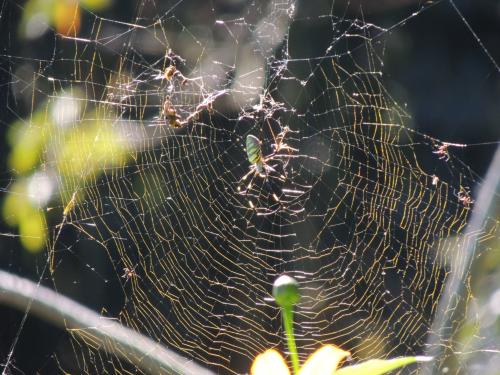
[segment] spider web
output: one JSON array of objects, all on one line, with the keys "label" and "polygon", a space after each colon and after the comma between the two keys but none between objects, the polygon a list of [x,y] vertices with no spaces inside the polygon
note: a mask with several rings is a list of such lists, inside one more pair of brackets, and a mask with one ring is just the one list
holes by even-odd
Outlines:
[{"label": "spider web", "polygon": [[[88,23],[75,38],[56,35],[47,57],[4,55],[10,67],[9,82],[21,96],[31,97],[27,117],[15,101],[6,107],[20,119],[11,129],[37,129],[44,137],[36,166],[6,183],[5,195],[16,193],[15,182],[37,181],[35,190],[47,233],[47,264],[37,269],[37,275],[65,294],[88,288],[101,297],[87,298],[104,317],[111,318],[220,373],[244,373],[258,353],[275,346],[286,353],[279,312],[270,295],[273,281],[284,272],[298,279],[303,296],[296,310],[296,339],[302,361],[322,344],[332,343],[352,352],[352,361],[419,354],[428,350],[429,337],[437,336],[443,355],[436,359],[436,369],[465,369],[449,332],[434,331],[433,322],[447,281],[467,258],[465,243],[476,240],[484,251],[498,238],[498,220],[489,216],[480,232],[469,233],[465,230],[474,205],[471,189],[481,184],[481,178],[457,157],[471,144],[449,143],[415,129],[409,111],[386,90],[384,71],[387,38],[412,20],[445,5],[451,15],[454,7],[439,2],[420,5],[387,28],[347,15],[348,6],[326,8],[317,14],[290,1],[246,4],[210,9],[209,4],[185,2],[163,7],[158,3],[140,1],[133,19],[120,20],[83,11]],[[39,371],[48,372],[53,368],[72,373],[143,373],[130,363],[102,349],[111,344],[99,341],[90,330],[69,330]],[[244,142],[249,133],[259,138],[267,170],[264,176],[252,172]],[[448,330],[456,333],[465,320],[459,311],[474,297],[470,291],[443,308],[447,314],[459,313]],[[328,29],[327,45],[312,48],[303,42]],[[35,67],[30,76],[12,66],[27,63]],[[180,122],[170,127],[165,102]],[[16,337],[26,334],[21,325]],[[170,76],[166,73],[173,65],[176,71]],[[33,191],[21,193],[31,200]]]}]

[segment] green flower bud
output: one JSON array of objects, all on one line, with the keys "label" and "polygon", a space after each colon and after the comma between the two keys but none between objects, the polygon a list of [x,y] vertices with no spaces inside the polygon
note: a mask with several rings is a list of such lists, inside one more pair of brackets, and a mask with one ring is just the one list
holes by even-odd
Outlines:
[{"label": "green flower bud", "polygon": [[283,275],[274,281],[272,293],[275,300],[278,305],[283,308],[290,308],[294,305],[300,300],[300,296],[298,283],[295,279],[287,275]]}]

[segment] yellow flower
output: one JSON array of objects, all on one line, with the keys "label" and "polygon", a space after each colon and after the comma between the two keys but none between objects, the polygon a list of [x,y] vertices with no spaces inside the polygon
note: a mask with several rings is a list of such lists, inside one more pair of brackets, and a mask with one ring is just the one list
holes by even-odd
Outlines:
[{"label": "yellow flower", "polygon": [[[316,351],[310,356],[302,367],[297,375],[329,375],[334,374],[340,362],[346,357],[350,356],[350,353],[343,350],[333,345],[325,345]],[[270,349],[259,355],[254,360],[251,370],[251,375],[290,375],[290,371],[283,357],[275,349]]]}]

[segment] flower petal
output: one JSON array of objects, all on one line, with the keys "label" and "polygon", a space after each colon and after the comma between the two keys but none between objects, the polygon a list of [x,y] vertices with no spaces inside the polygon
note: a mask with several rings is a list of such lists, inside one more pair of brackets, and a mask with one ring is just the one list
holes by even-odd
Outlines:
[{"label": "flower petal", "polygon": [[252,365],[251,370],[251,375],[267,375],[271,374],[276,375],[290,375],[289,369],[280,353],[273,349],[269,349],[256,357]]},{"label": "flower petal", "polygon": [[299,375],[330,375],[334,373],[342,359],[351,355],[349,353],[333,345],[325,345],[312,354],[299,372]]},{"label": "flower petal", "polygon": [[381,360],[379,359],[369,360],[356,365],[345,367],[339,370],[336,374],[341,375],[363,375],[361,374],[379,375],[384,374],[395,369],[417,362],[427,362],[432,360],[432,357],[417,356],[415,357],[401,357],[388,360]]}]

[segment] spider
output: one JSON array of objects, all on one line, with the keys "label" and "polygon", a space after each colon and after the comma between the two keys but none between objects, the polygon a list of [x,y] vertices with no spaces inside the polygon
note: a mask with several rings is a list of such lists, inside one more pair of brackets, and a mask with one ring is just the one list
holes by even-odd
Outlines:
[{"label": "spider", "polygon": [[[288,161],[291,156],[286,154],[279,154],[281,151],[286,150],[290,152],[296,152],[298,150],[289,146],[288,144],[284,143],[284,138],[290,130],[287,126],[275,137],[275,143],[271,145],[274,150],[270,155],[264,157],[262,153],[261,142],[257,137],[251,134],[247,135],[246,140],[246,148],[248,160],[251,164],[249,172],[242,177],[240,181],[245,181],[249,176],[253,174],[265,179],[268,177],[268,172],[277,172],[269,163],[271,160],[275,160],[281,158],[286,158],[285,168]],[[281,175],[278,178],[284,182],[285,176]]]},{"label": "spider", "polygon": [[164,75],[165,79],[168,81],[170,81],[175,75],[181,73],[179,72],[178,72],[175,66],[176,65],[171,65],[165,70]]},{"label": "spider", "polygon": [[[285,170],[290,159],[294,157],[293,153],[299,151],[284,142],[285,135],[292,130],[285,126],[282,131],[275,137],[273,133],[274,143],[272,145],[273,152],[267,156],[263,156],[260,140],[256,136],[249,134],[246,139],[246,149],[248,160],[251,164],[249,172],[240,179],[240,183],[244,181],[250,176],[252,176],[251,180],[244,190],[238,187],[239,194],[247,196],[252,188],[253,180],[258,177],[262,178],[268,186],[269,190],[265,195],[272,199],[281,207],[284,202],[279,199],[283,192],[281,188],[282,183],[285,183],[287,177]],[[249,199],[248,203],[250,208],[259,212],[262,211],[261,208],[257,207]],[[284,174],[279,173],[276,169],[280,164]],[[270,161],[278,161],[278,164],[271,166]],[[276,210],[268,212],[267,215],[277,211]],[[275,179],[281,183],[277,185]],[[267,213],[267,204],[265,210]],[[269,179],[271,175],[273,179]]]},{"label": "spider", "polygon": [[442,143],[441,145],[437,147],[437,149],[432,152],[438,155],[439,155],[439,159],[443,159],[447,162],[450,158],[450,156],[448,152],[448,147],[451,146],[447,143]]},{"label": "spider", "polygon": [[123,270],[124,274],[120,276],[126,279],[125,284],[129,280],[134,277],[140,278],[140,277],[135,271],[136,266],[137,268],[137,264],[135,267],[131,269],[127,267],[124,267]]},{"label": "spider", "polygon": [[460,190],[457,195],[458,200],[467,208],[469,208],[471,204],[475,203],[473,202],[475,201],[471,198],[469,189],[461,187]]},{"label": "spider", "polygon": [[179,128],[182,127],[182,123],[179,121],[180,117],[177,113],[175,108],[171,102],[169,97],[167,97],[164,102],[162,110],[162,115],[171,127],[175,128]]},{"label": "spider", "polygon": [[437,185],[439,181],[440,180],[438,176],[434,175],[430,176],[432,177],[432,184],[433,186],[437,186]]}]

